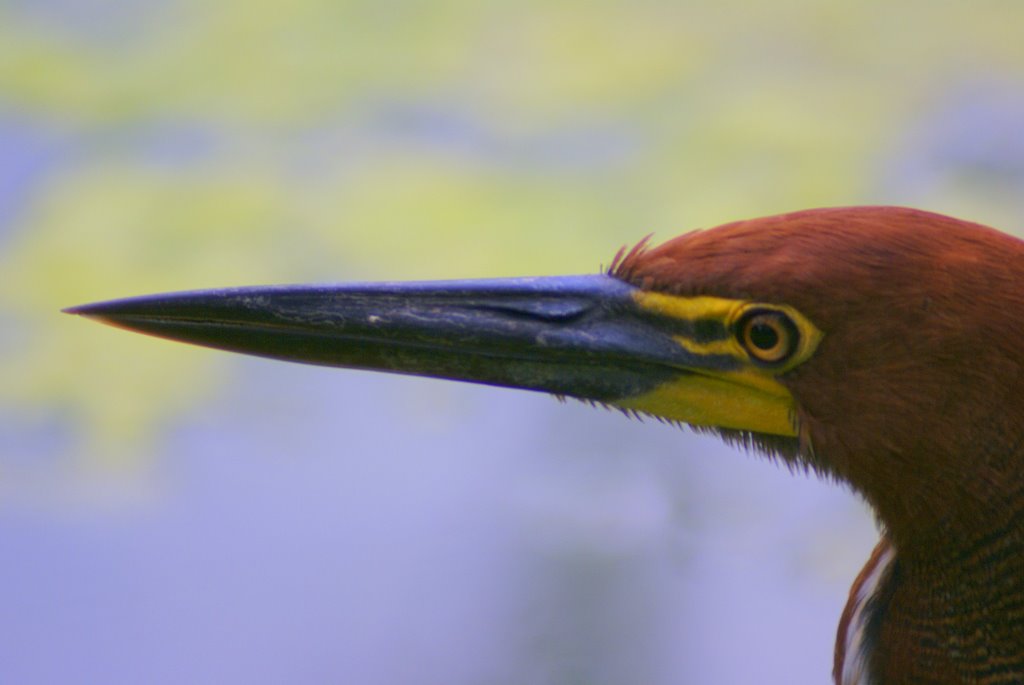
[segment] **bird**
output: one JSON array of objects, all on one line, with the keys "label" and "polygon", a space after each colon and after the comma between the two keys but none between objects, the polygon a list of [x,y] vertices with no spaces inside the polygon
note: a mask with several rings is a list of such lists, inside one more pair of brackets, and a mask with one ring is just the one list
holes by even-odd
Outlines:
[{"label": "bird", "polygon": [[64,310],[129,330],[220,349],[289,361],[435,377],[538,391],[685,424],[790,466],[848,486],[871,506],[880,527],[879,543],[853,584],[837,630],[832,678],[837,685],[1024,683],[1024,241],[990,227],[918,209],[888,206],[854,206],[802,210],[691,231],[654,246],[649,237],[617,253],[609,268],[595,274],[527,278],[251,287],[151,295],[83,305]]}]

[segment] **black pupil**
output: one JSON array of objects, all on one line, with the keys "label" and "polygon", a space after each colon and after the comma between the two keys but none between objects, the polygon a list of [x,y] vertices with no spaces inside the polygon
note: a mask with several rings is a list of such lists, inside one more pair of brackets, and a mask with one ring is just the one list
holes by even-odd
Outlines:
[{"label": "black pupil", "polygon": [[770,350],[775,348],[779,342],[779,334],[776,328],[766,323],[755,323],[750,326],[749,333],[750,342],[759,349],[764,350]]}]

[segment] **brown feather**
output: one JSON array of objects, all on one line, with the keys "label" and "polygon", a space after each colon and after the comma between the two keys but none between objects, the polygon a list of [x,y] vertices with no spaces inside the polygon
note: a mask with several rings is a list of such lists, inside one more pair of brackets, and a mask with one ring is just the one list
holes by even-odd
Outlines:
[{"label": "brown feather", "polygon": [[800,447],[789,449],[756,437],[743,440],[851,484],[873,506],[897,551],[900,572],[892,574],[889,603],[872,660],[879,683],[975,683],[1024,682],[1024,328],[1024,242],[993,229],[931,213],[892,206],[813,210],[733,223],[680,236],[654,248],[642,242],[615,262],[613,275],[644,288],[684,295],[710,295],[792,305],[825,333],[815,356],[781,378],[799,403]]}]

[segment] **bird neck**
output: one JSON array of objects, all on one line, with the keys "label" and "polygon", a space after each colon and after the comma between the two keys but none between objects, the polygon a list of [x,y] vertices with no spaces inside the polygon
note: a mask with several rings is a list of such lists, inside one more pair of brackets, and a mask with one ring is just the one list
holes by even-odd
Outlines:
[{"label": "bird neck", "polygon": [[929,540],[907,540],[906,534],[897,534],[892,542],[896,554],[874,592],[872,605],[863,618],[869,638],[863,649],[873,683],[970,683],[1024,682],[1024,486],[991,498],[984,512],[975,507],[969,511],[977,516],[984,515],[984,527],[975,518],[959,519],[948,517]]},{"label": "bird neck", "polygon": [[[1013,384],[1018,391],[998,399],[999,409],[986,408],[979,400],[966,403],[978,413],[948,412],[947,426],[932,431],[922,428],[921,434],[878,459],[870,471],[859,475],[860,487],[883,523],[903,562],[924,566],[941,566],[959,558],[966,558],[994,543],[1021,545],[1024,528],[1024,377]],[[935,415],[943,415],[939,408],[932,408]]]},{"label": "bird neck", "polygon": [[871,642],[866,651],[873,683],[984,683],[1024,682],[1024,520],[1015,516],[1009,526],[978,538],[968,547],[948,551],[944,558],[903,558],[898,551],[875,595],[873,613],[865,619],[870,628]]},{"label": "bird neck", "polygon": [[[914,497],[907,493],[906,501],[894,507],[894,514],[881,507],[875,507],[889,536],[893,541],[903,563],[922,568],[941,568],[957,565],[988,554],[993,549],[1024,551],[1024,472],[1013,477],[1014,485],[1010,487],[989,485],[979,481],[972,486],[969,475],[965,474],[957,487],[945,488],[936,487],[936,492]],[[914,500],[927,503],[923,506],[914,504]]]},{"label": "bird neck", "polygon": [[[944,451],[932,440],[920,453],[905,451],[889,453],[876,467],[889,467],[883,479],[868,481],[861,490],[870,500],[884,526],[886,534],[880,549],[891,546],[892,554],[876,553],[853,588],[846,620],[861,622],[845,631],[846,645],[858,644],[860,652],[846,654],[847,672],[859,672],[857,658],[864,660],[866,679],[848,682],[893,683],[968,683],[1024,682],[1024,423],[1012,420],[1023,412],[989,413],[979,420],[959,423],[963,443],[946,442]],[[843,660],[837,644],[837,678]]]}]

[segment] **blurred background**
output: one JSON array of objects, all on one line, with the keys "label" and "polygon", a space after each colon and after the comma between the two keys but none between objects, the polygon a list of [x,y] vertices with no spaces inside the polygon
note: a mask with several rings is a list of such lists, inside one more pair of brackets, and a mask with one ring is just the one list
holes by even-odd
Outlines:
[{"label": "blurred background", "polygon": [[0,683],[318,683],[452,685],[828,683],[835,628],[849,586],[876,539],[872,518],[853,494],[681,430],[524,392],[274,363],[146,339],[59,314],[61,306],[158,291],[284,282],[485,277],[595,272],[622,245],[746,217],[816,206],[874,203],[913,205],[1017,231],[1024,227],[1024,4],[1012,2],[741,0],[599,2],[63,0],[0,0]]}]

